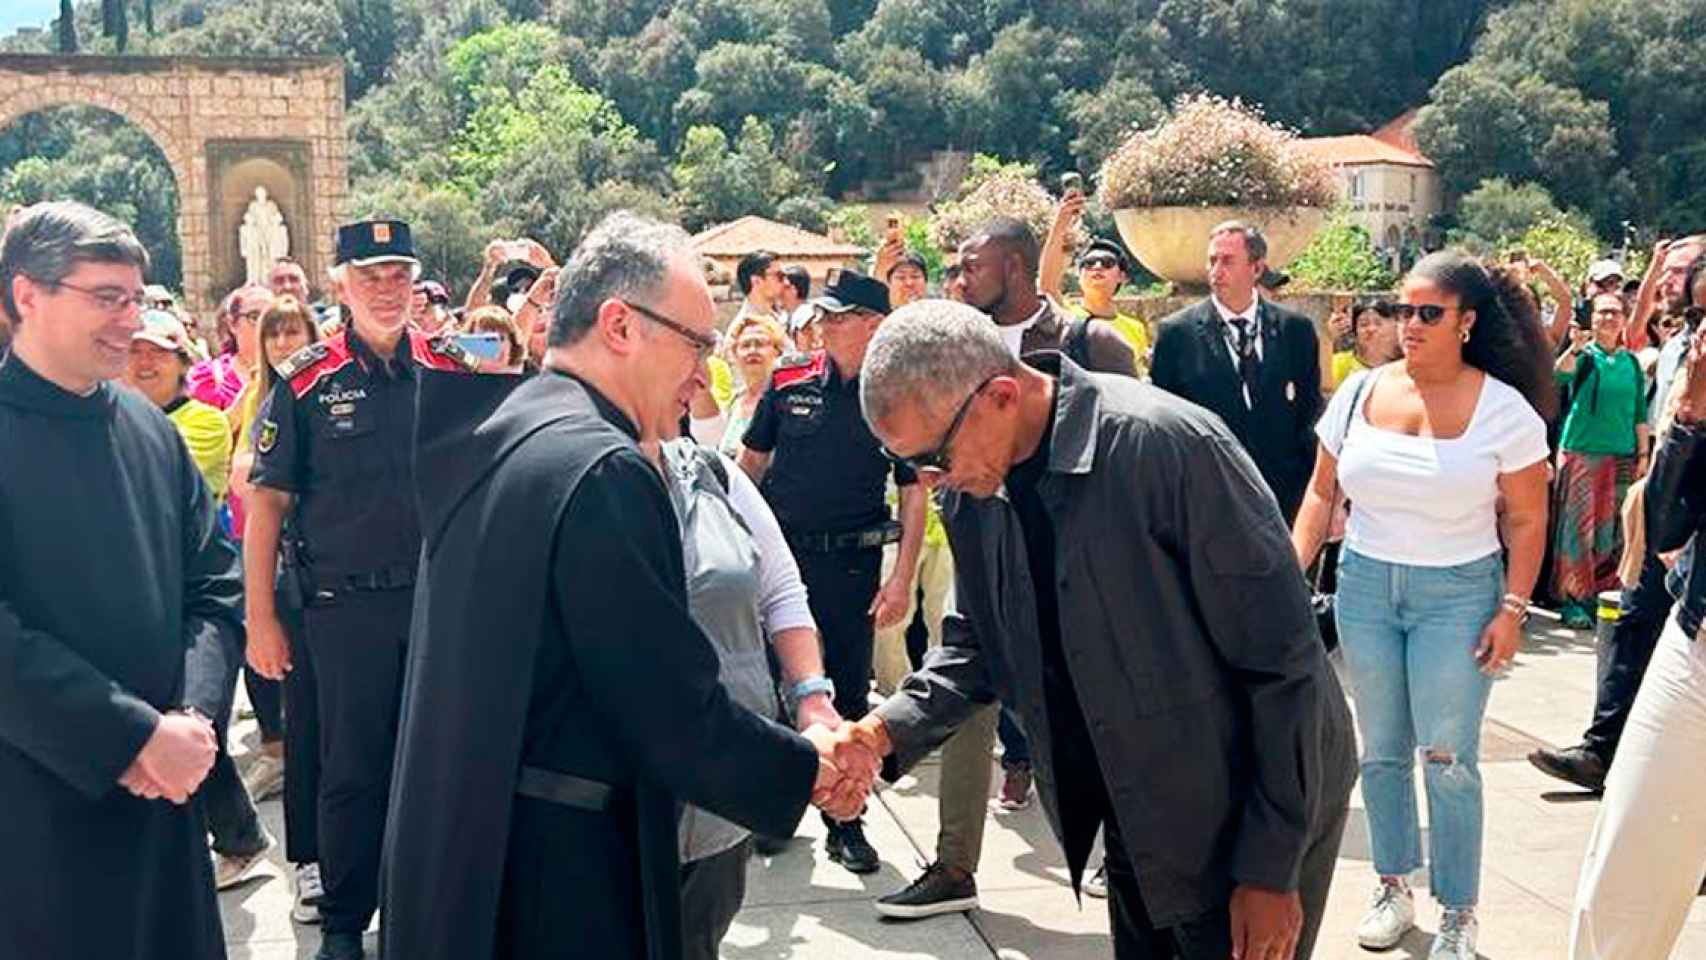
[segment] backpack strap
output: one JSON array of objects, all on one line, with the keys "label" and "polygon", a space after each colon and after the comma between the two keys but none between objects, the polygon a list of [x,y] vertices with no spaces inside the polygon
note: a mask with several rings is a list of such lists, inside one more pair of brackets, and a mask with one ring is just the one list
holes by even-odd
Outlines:
[{"label": "backpack strap", "polygon": [[724,459],[713,449],[694,444],[693,450],[703,465],[707,467],[716,478],[722,490],[725,494],[729,493],[730,485],[730,480]]},{"label": "backpack strap", "polygon": [[1090,343],[1089,330],[1092,318],[1075,316],[1067,323],[1061,346],[1062,353],[1079,366],[1085,369],[1092,369],[1089,354]]}]

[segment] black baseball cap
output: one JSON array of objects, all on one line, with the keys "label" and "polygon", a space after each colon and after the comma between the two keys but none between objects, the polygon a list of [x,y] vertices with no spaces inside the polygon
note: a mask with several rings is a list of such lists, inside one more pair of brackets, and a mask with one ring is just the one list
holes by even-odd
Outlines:
[{"label": "black baseball cap", "polygon": [[1129,273],[1128,260],[1123,249],[1117,241],[1104,237],[1095,237],[1087,244],[1078,256],[1078,262],[1082,263],[1083,260],[1096,253],[1105,253],[1113,256],[1121,270]]},{"label": "black baseball cap", "polygon": [[335,265],[351,264],[361,266],[385,262],[407,262],[419,267],[419,262],[414,249],[409,224],[398,220],[371,220],[342,225],[338,228]]},{"label": "black baseball cap", "polygon": [[888,288],[884,283],[855,270],[842,270],[832,274],[822,294],[810,302],[829,313],[842,313],[860,307],[886,316],[891,310]]}]

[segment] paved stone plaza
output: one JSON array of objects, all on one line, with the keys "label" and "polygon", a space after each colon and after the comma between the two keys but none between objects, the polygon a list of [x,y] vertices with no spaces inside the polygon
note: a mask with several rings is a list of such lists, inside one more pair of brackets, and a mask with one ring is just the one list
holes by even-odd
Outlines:
[{"label": "paved stone plaza", "polygon": [[[981,911],[908,923],[884,922],[869,901],[902,885],[933,852],[937,815],[933,762],[880,795],[869,816],[868,834],[885,861],[879,873],[857,878],[818,855],[823,829],[815,813],[808,814],[799,837],[782,856],[752,863],[747,905],[725,942],[725,960],[874,960],[880,958],[1059,960],[1111,957],[1105,903],[1087,898],[1081,910],[1067,888],[1063,860],[1036,804],[1019,813],[992,816],[979,875]],[[1488,831],[1482,885],[1481,955],[1489,960],[1552,960],[1565,956],[1568,914],[1583,849],[1597,809],[1596,798],[1571,790],[1533,770],[1523,756],[1537,744],[1571,744],[1578,737],[1592,706],[1595,663],[1592,635],[1559,629],[1554,621],[1536,617],[1524,652],[1494,691],[1482,745]],[[308,960],[318,942],[317,928],[293,926],[288,918],[289,893],[280,849],[274,851],[274,867],[221,899],[232,960]],[[1355,797],[1317,959],[1371,958],[1350,937],[1373,880],[1360,796]],[[1437,913],[1420,890],[1418,900],[1421,928],[1386,958],[1424,958]],[[1673,957],[1706,958],[1706,900],[1700,900]],[[281,805],[275,799],[262,806],[270,830],[281,831]],[[253,723],[238,728],[245,747],[253,742]]]}]

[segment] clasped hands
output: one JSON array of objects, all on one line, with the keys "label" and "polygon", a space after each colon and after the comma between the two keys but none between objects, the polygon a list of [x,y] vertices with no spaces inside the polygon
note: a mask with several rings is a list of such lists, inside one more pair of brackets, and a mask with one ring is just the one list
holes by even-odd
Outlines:
[{"label": "clasped hands", "polygon": [[821,724],[813,724],[802,732],[819,753],[818,772],[810,801],[832,818],[845,821],[857,818],[865,805],[881,767],[881,759],[888,750],[887,738],[878,718],[871,716],[858,722],[843,722],[833,730]]},{"label": "clasped hands", "polygon": [[185,804],[199,787],[211,768],[218,751],[218,743],[212,723],[206,718],[190,712],[174,711],[162,714],[153,732],[128,768],[117,782],[132,794],[143,799],[164,798],[177,805]]}]

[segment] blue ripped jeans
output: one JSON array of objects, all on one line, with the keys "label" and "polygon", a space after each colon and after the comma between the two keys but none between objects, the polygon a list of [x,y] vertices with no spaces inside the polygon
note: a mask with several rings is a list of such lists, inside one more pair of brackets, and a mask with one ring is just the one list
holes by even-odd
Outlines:
[{"label": "blue ripped jeans", "polygon": [[1382,562],[1346,549],[1341,556],[1336,602],[1337,623],[1351,680],[1363,750],[1361,774],[1375,868],[1381,876],[1402,876],[1421,866],[1422,852],[1414,785],[1414,763],[1420,754],[1429,811],[1429,884],[1435,898],[1447,908],[1471,908],[1477,903],[1483,831],[1483,794],[1478,762],[1479,735],[1492,682],[1473,657],[1481,632],[1498,610],[1505,580],[1499,554],[1452,567],[1424,567]]}]

